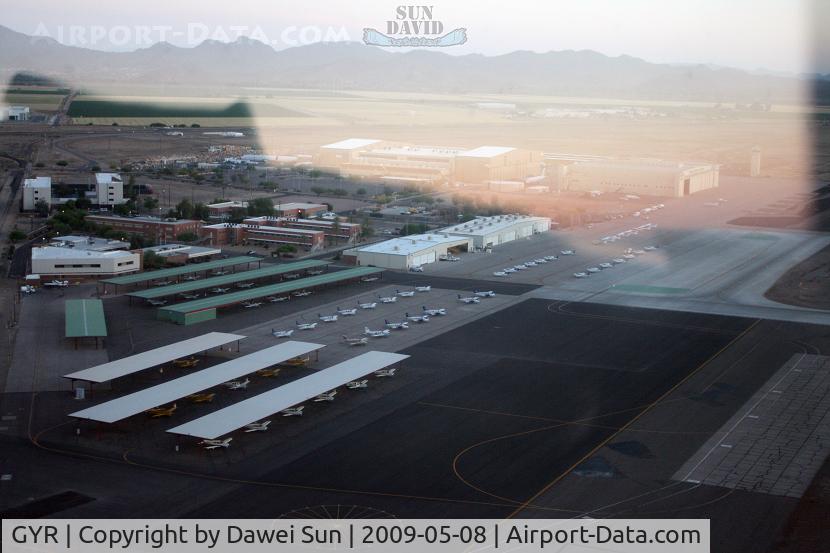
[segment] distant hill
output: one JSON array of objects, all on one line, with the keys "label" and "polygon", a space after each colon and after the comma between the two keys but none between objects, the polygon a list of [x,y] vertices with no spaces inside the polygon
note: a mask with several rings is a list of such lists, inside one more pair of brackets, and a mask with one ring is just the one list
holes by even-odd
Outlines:
[{"label": "distant hill", "polygon": [[34,74],[78,86],[88,82],[151,83],[166,84],[260,86],[466,93],[504,93],[695,101],[780,103],[800,100],[799,91],[804,81],[796,77],[756,74],[740,70],[701,65],[677,65],[657,64],[628,56],[611,57],[589,50],[539,53],[519,51],[497,56],[472,54],[456,56],[435,50],[425,51],[395,52],[355,43],[320,43],[277,51],[261,42],[243,38],[231,43],[206,41],[193,48],[184,48],[162,43],[130,52],[105,52],[63,45],[50,38],[33,37],[0,26],[0,76],[6,81],[16,73]]}]

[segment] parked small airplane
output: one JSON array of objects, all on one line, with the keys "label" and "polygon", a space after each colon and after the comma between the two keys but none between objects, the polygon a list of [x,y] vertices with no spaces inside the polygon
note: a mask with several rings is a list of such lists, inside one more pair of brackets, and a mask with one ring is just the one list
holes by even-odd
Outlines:
[{"label": "parked small airplane", "polygon": [[390,296],[384,297],[378,296],[379,299],[381,303],[385,304],[394,303],[398,300],[396,296]]},{"label": "parked small airplane", "polygon": [[524,265],[527,267],[533,267],[537,266],[537,263],[534,261],[529,261],[524,263]]},{"label": "parked small airplane", "polygon": [[428,322],[430,318],[429,315],[424,314],[420,315],[410,315],[407,313],[405,313],[406,318],[410,321],[414,322],[423,323]]},{"label": "parked small airplane", "polygon": [[192,394],[186,397],[192,403],[208,403],[212,402],[215,397],[216,393],[198,393],[196,394]]},{"label": "parked small airplane", "polygon": [[237,288],[244,289],[250,288],[254,286],[254,282],[247,282],[243,283],[237,283],[236,286]]},{"label": "parked small airplane", "polygon": [[573,274],[574,277],[579,278],[584,278],[588,276],[588,273],[582,272],[577,272]]},{"label": "parked small airplane", "polygon": [[201,296],[200,295],[195,293],[182,293],[181,296],[182,298],[191,300],[193,299],[197,299]]},{"label": "parked small airplane", "polygon": [[387,320],[385,320],[385,324],[387,328],[395,330],[409,329],[409,325],[407,321],[391,322],[391,323]]},{"label": "parked small airplane", "polygon": [[513,269],[517,271],[526,270],[528,267],[524,264],[521,264],[513,266]]},{"label": "parked small airplane", "polygon": [[300,278],[301,275],[297,273],[286,273],[283,278],[286,280],[292,280]]},{"label": "parked small airplane", "polygon": [[229,291],[231,289],[227,288],[217,287],[210,290],[211,293],[221,294]]},{"label": "parked small airplane", "polygon": [[375,309],[378,303],[374,302],[369,302],[367,303],[359,303],[358,306],[362,309]]},{"label": "parked small airplane", "polygon": [[415,289],[418,292],[430,292],[431,290],[431,285],[426,285],[424,286],[416,286]]},{"label": "parked small airplane", "polygon": [[495,271],[497,272],[493,272],[493,276],[502,277],[507,277],[508,275],[508,273],[503,271]]},{"label": "parked small airplane", "polygon": [[266,300],[271,303],[276,303],[289,300],[289,296],[270,296],[266,298]]},{"label": "parked small airplane", "polygon": [[303,290],[301,291],[297,291],[292,294],[296,297],[303,297],[308,296],[312,294],[312,292],[307,290]]},{"label": "parked small airplane", "polygon": [[397,368],[392,368],[382,369],[375,372],[374,375],[377,377],[392,377],[395,375]]},{"label": "parked small airplane", "polygon": [[396,290],[397,295],[401,296],[402,297],[413,297],[415,294],[415,290],[411,290],[405,291]]},{"label": "parked small airplane", "polygon": [[274,377],[279,375],[282,369],[278,368],[265,368],[257,371],[257,375],[265,377]]},{"label": "parked small airplane", "polygon": [[478,297],[495,297],[496,293],[492,290],[482,291],[474,290],[474,295]]},{"label": "parked small airplane", "polygon": [[299,416],[303,416],[304,406],[301,406],[289,408],[282,411],[281,413],[283,417]]},{"label": "parked small airplane", "polygon": [[314,276],[321,275],[323,272],[323,270],[310,270],[306,273],[310,276]]},{"label": "parked small airplane", "polygon": [[643,249],[646,251],[653,251],[657,249],[657,247],[655,246],[651,246],[651,245],[649,246],[645,246]]},{"label": "parked small airplane", "polygon": [[466,297],[462,297],[459,293],[458,298],[458,300],[466,304],[476,304],[480,303],[480,298],[475,296]]},{"label": "parked small airplane", "polygon": [[213,440],[203,440],[197,443],[200,445],[203,445],[206,450],[212,450],[220,448],[228,448],[233,437],[222,440],[217,439]]},{"label": "parked small airplane", "polygon": [[186,275],[182,277],[182,280],[187,281],[194,281],[199,279],[199,276],[195,275]]},{"label": "parked small airplane", "polygon": [[276,338],[290,338],[294,331],[294,329],[284,330],[280,330],[278,331],[272,328],[272,332],[271,330],[272,335]]},{"label": "parked small airplane", "polygon": [[563,250],[559,253],[562,255],[573,255],[576,253],[572,250]]},{"label": "parked small airplane", "polygon": [[199,359],[195,357],[189,357],[189,358],[174,360],[172,363],[173,366],[177,368],[191,368],[195,366],[199,363]]},{"label": "parked small airplane", "polygon": [[544,256],[544,259],[548,261],[553,261],[558,259],[558,256],[554,255],[546,255],[548,256]]},{"label": "parked small airplane", "polygon": [[242,305],[245,308],[255,308],[260,306],[264,304],[261,302],[247,301],[249,302],[243,302]]},{"label": "parked small airplane", "polygon": [[615,264],[619,264],[627,262],[626,261],[625,259],[621,258],[616,258],[611,261]]},{"label": "parked small airplane", "polygon": [[318,318],[323,322],[330,323],[335,322],[339,319],[337,314],[330,315],[326,315],[318,314]]},{"label": "parked small airplane", "polygon": [[332,391],[320,394],[313,399],[313,402],[330,402],[334,401],[336,395],[338,390],[332,390]]},{"label": "parked small airplane", "polygon": [[159,307],[167,304],[168,302],[167,300],[163,300],[147,299],[147,303],[155,307]]},{"label": "parked small airplane", "polygon": [[599,266],[601,269],[605,269],[613,267],[612,263],[604,262],[602,263],[600,263]]},{"label": "parked small airplane", "polygon": [[272,420],[264,420],[266,421],[251,423],[245,425],[244,433],[258,432],[262,432],[267,431],[270,424]]},{"label": "parked small airplane", "polygon": [[368,380],[365,379],[363,380],[347,382],[346,387],[349,389],[355,390],[356,389],[363,389],[368,387]]},{"label": "parked small airplane", "polygon": [[318,323],[317,322],[309,323],[301,323],[297,320],[296,325],[299,330],[311,330],[315,329]]},{"label": "parked small airplane", "polygon": [[589,273],[596,273],[600,272],[601,269],[597,267],[590,267],[585,270]]},{"label": "parked small airplane", "polygon": [[338,307],[337,306],[336,310],[339,316],[352,316],[356,315],[357,310],[356,308],[352,308],[342,309]]},{"label": "parked small airplane", "polygon": [[447,314],[447,310],[444,308],[439,308],[429,309],[424,306],[423,305],[422,310],[426,315],[433,316],[443,316]]},{"label": "parked small airplane", "polygon": [[165,281],[155,281],[153,284],[153,285],[158,287],[165,286],[172,284],[172,281],[168,280],[163,280]]},{"label": "parked small airplane", "polygon": [[542,258],[538,258],[533,260],[536,264],[545,264],[549,261],[546,259]]},{"label": "parked small airplane", "polygon": [[423,272],[424,270],[422,266],[414,266],[409,269],[412,272]]},{"label": "parked small airplane", "polygon": [[351,338],[344,335],[343,338],[344,343],[350,346],[357,346],[364,345],[368,344],[368,337],[361,337]]},{"label": "parked small airplane", "polygon": [[70,284],[68,280],[52,280],[52,281],[44,283],[43,286],[46,287],[66,287]]},{"label": "parked small airplane", "polygon": [[361,281],[364,282],[373,282],[379,280],[379,277],[375,276],[368,276],[361,278]]},{"label": "parked small airplane", "polygon": [[211,273],[212,276],[222,276],[228,274],[228,271],[222,270],[216,270]]},{"label": "parked small airplane", "polygon": [[285,366],[298,367],[302,367],[306,366],[310,359],[307,355],[306,357],[297,357],[289,359],[281,363],[281,364]]},{"label": "parked small airplane", "polygon": [[223,384],[231,390],[245,390],[250,382],[250,378],[245,378],[247,379],[240,381],[238,380],[234,381],[230,381]]},{"label": "parked small airplane", "polygon": [[152,418],[171,417],[177,408],[177,404],[175,403],[168,407],[157,407],[150,409],[145,412]]},{"label": "parked small airplane", "polygon": [[377,338],[384,337],[388,337],[390,334],[390,330],[386,329],[382,330],[372,330],[365,326],[364,330],[364,334],[373,337]]},{"label": "parked small airplane", "polygon": [[20,292],[26,294],[32,294],[36,292],[36,288],[34,286],[30,285],[24,285],[20,287]]}]

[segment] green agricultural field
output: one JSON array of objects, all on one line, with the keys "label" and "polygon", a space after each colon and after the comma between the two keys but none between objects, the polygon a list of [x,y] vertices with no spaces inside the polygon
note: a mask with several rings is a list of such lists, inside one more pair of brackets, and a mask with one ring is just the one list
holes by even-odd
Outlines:
[{"label": "green agricultural field", "polygon": [[250,104],[243,102],[235,102],[228,104],[212,102],[136,101],[126,101],[98,99],[73,100],[68,112],[71,117],[124,119],[129,118],[154,118],[163,122],[170,119],[239,118],[266,117],[305,117],[308,115],[273,104]]}]

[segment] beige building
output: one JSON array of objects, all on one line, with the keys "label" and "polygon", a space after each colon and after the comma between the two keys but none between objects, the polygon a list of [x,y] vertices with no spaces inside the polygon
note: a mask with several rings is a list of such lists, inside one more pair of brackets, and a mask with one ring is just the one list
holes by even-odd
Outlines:
[{"label": "beige building", "polygon": [[480,184],[485,184],[493,182],[520,181],[543,174],[544,165],[542,156],[542,152],[508,147],[494,146],[483,146],[478,148],[461,152],[455,157],[453,175],[455,183]]},{"label": "beige building", "polygon": [[589,192],[616,192],[628,194],[677,197],[687,196],[705,190],[719,187],[719,165],[682,163],[654,160],[598,160],[584,160],[564,165],[562,173],[564,177],[559,183],[561,189]]}]

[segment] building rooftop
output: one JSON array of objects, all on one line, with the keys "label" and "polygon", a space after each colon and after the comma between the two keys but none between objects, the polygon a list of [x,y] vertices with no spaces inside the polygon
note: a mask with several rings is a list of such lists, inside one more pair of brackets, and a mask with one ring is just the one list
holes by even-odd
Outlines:
[{"label": "building rooftop", "polygon": [[47,188],[51,187],[51,177],[42,176],[24,180],[24,188]]},{"label": "building rooftop", "polygon": [[129,249],[129,242],[117,240],[111,240],[89,236],[67,235],[55,237],[51,240],[49,245],[55,247],[61,247],[79,250],[98,251],[109,251]]},{"label": "building rooftop", "polygon": [[499,215],[501,216],[481,217],[477,217],[476,219],[441,229],[441,232],[450,234],[463,235],[484,235],[499,231],[521,223],[550,220],[548,218],[522,215]]},{"label": "building rooftop", "polygon": [[75,259],[98,258],[96,259],[111,258],[130,257],[134,255],[132,252],[121,250],[103,251],[78,249],[66,247],[42,246],[44,247],[36,247],[32,248],[32,259]]},{"label": "building rooftop", "polygon": [[221,253],[220,249],[187,245],[181,244],[167,244],[143,248],[143,252],[152,251],[162,257],[166,257],[180,255],[186,255],[190,258],[198,258],[213,255],[217,255]]},{"label": "building rooftop", "polygon": [[146,216],[126,217],[111,215],[96,214],[94,215],[89,215],[88,218],[97,218],[115,221],[123,221],[140,222],[154,224],[170,224],[175,225],[196,223],[200,221],[186,219],[180,219],[176,220],[166,219],[162,219],[155,217]]},{"label": "building rooftop", "polygon": [[209,208],[221,209],[222,208],[232,208],[236,207],[243,208],[248,208],[248,201],[234,201],[228,201],[209,204],[206,206]]},{"label": "building rooftop", "polygon": [[432,158],[437,157],[450,159],[463,152],[463,150],[454,148],[428,147],[426,146],[405,146],[401,147],[391,147],[374,149],[367,153],[378,155],[390,155],[414,157],[427,157]]},{"label": "building rooftop", "polygon": [[366,147],[381,142],[380,140],[374,139],[350,138],[345,140],[322,146],[321,148],[343,150],[352,150]]},{"label": "building rooftop", "polygon": [[301,210],[305,210],[317,208],[324,208],[328,207],[324,204],[312,203],[298,202],[294,202],[278,203],[280,202],[274,204],[277,209],[282,210],[291,210],[296,209]]},{"label": "building rooftop", "polygon": [[445,234],[428,233],[395,238],[369,245],[358,249],[358,251],[398,255],[408,255],[422,251],[433,247],[437,245],[459,243],[468,241],[465,237],[456,236]]},{"label": "building rooftop", "polygon": [[109,184],[113,182],[119,183],[123,182],[120,174],[116,173],[95,173],[96,182],[99,184]]},{"label": "building rooftop", "polygon": [[458,153],[458,157],[466,157],[489,158],[508,153],[516,149],[512,147],[490,146],[482,146],[480,147]]},{"label": "building rooftop", "polygon": [[308,235],[316,235],[320,233],[320,230],[313,230],[299,229],[287,227],[275,226],[248,226],[248,231],[259,231],[269,233]]}]

